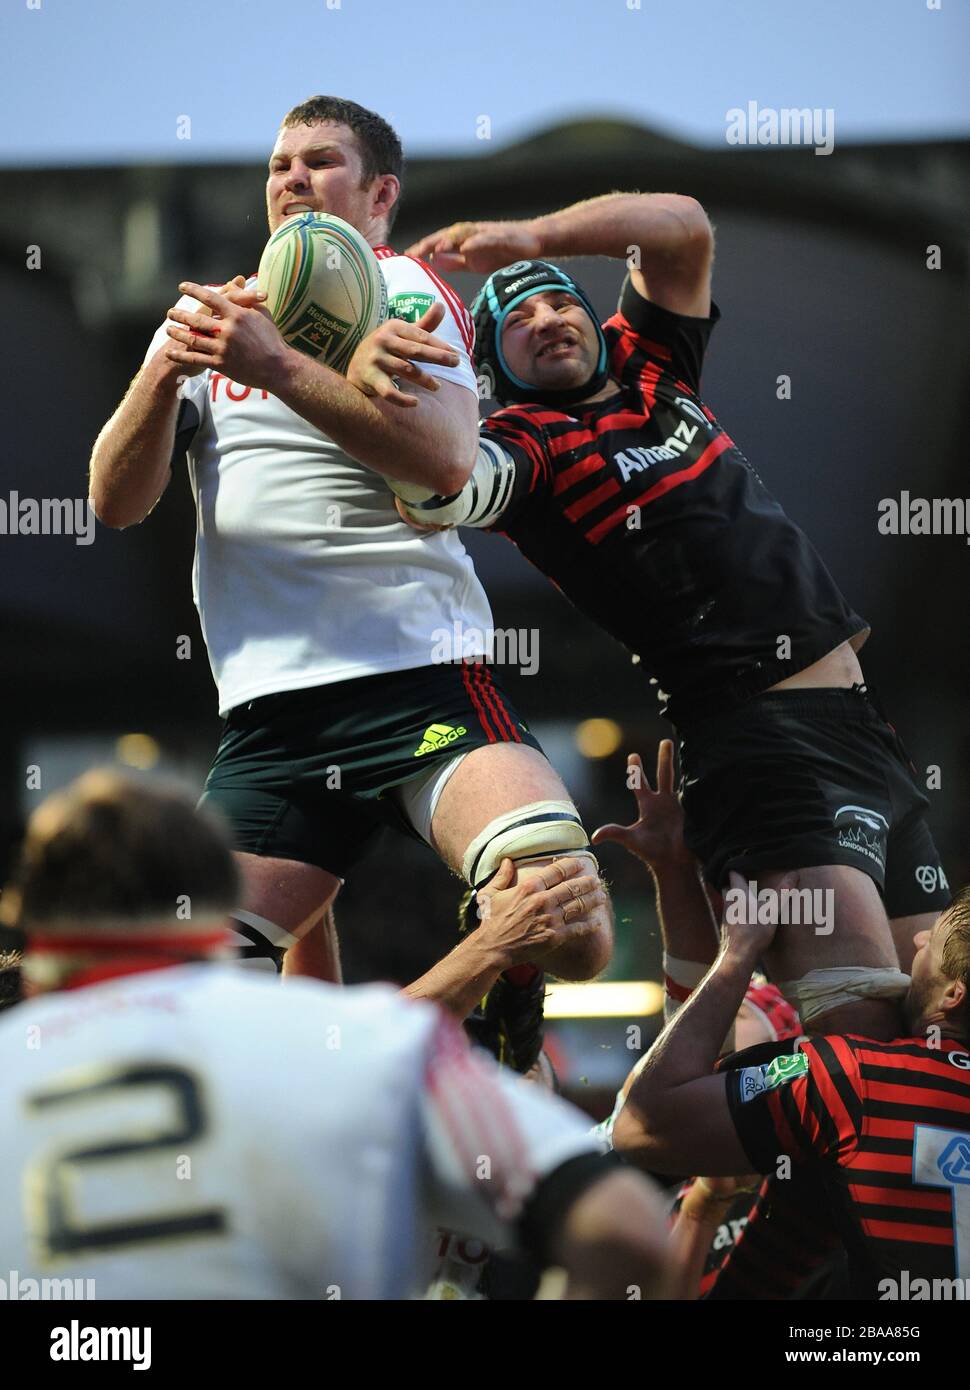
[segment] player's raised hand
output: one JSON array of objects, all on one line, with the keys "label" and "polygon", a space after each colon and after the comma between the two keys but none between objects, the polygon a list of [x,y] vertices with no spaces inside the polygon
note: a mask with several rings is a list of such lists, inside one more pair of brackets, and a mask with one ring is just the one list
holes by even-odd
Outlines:
[{"label": "player's raised hand", "polygon": [[410,247],[406,254],[431,261],[442,270],[464,270],[486,274],[519,260],[529,260],[542,256],[541,240],[533,230],[530,221],[496,221],[492,222],[459,222],[429,234]]},{"label": "player's raised hand", "polygon": [[395,378],[406,378],[408,386],[434,391],[439,389],[439,380],[420,369],[418,362],[454,367],[459,364],[460,356],[449,343],[432,335],[444,318],[445,308],[442,301],[436,299],[415,324],[391,318],[366,336],[355,351],[347,371],[347,380],[365,395],[376,396],[408,409],[417,406],[419,398],[400,389]]},{"label": "player's raised hand", "polygon": [[183,368],[214,368],[241,385],[270,389],[288,351],[270,315],[261,303],[262,293],[239,287],[237,277],[225,293],[187,281],[179,286],[180,292],[199,300],[199,308],[193,311],[176,307],[168,311],[168,335],[173,341],[165,355]]},{"label": "player's raised hand", "polygon": [[674,789],[674,744],[666,738],[657,747],[656,791],[652,791],[639,754],[629,754],[627,762],[627,784],[636,799],[638,819],[630,825],[608,824],[596,829],[591,842],[596,845],[614,840],[653,870],[691,859],[683,835],[684,815],[679,799]]},{"label": "player's raised hand", "polygon": [[589,874],[589,860],[567,857],[537,866],[529,874],[519,874],[510,859],[504,859],[488,886],[477,893],[481,922],[478,932],[504,960],[506,966],[536,961],[592,927],[594,916],[606,906],[606,893],[599,874]]}]

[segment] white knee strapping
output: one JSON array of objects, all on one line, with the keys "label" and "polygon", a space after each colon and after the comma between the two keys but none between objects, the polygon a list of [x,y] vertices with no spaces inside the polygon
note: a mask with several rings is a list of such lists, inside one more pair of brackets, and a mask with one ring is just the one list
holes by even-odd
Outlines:
[{"label": "white knee strapping", "polygon": [[781,991],[797,1009],[802,1021],[806,1025],[821,1015],[840,1006],[857,1002],[861,999],[899,999],[907,992],[911,978],[896,968],[854,967],[837,967],[810,971],[800,979],[780,984]]},{"label": "white knee strapping", "polygon": [[[287,931],[267,919],[244,910],[233,910],[229,921],[235,920],[250,928],[274,947],[285,950],[296,944],[297,938]],[[254,945],[252,939],[239,932],[234,931],[233,935],[241,949]]]},{"label": "white knee strapping", "polygon": [[496,818],[470,843],[463,858],[462,873],[468,883],[477,889],[485,885],[506,857],[518,863],[554,855],[562,856],[585,850],[589,853],[589,841],[576,808],[570,801],[538,801]]}]

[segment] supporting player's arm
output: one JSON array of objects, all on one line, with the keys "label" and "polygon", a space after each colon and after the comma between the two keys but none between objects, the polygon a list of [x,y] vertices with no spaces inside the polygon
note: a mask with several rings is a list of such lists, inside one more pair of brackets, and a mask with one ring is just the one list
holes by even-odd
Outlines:
[{"label": "supporting player's arm", "polygon": [[[591,918],[606,904],[606,894],[599,876],[582,872],[588,865],[576,858],[561,858],[546,867],[543,878],[528,876],[517,882],[514,863],[506,858],[487,888],[479,891],[481,922],[452,952],[404,990],[409,997],[437,1002],[461,1020],[469,1014],[497,980],[503,970],[539,958],[589,929]],[[547,888],[545,879],[554,880]]]},{"label": "supporting player's arm", "polygon": [[751,1165],[731,1118],[723,1075],[712,1074],[725,1037],[742,1002],[759,958],[773,938],[777,925],[760,922],[757,897],[738,875],[731,873],[732,889],[747,893],[747,910],[736,914],[742,921],[726,918],[720,953],[713,969],[656,1040],[639,1069],[613,1130],[614,1148],[637,1165],[654,1172],[699,1172],[715,1175],[747,1173]]},{"label": "supporting player's arm", "polygon": [[430,234],[410,248],[408,254],[429,259],[444,270],[469,270],[487,274],[515,260],[600,255],[627,261],[635,289],[646,298],[675,313],[706,318],[710,311],[710,280],[713,257],[713,231],[703,207],[692,197],[671,193],[614,193],[590,199],[540,217],[516,222],[460,222]]},{"label": "supporting player's arm", "polygon": [[717,952],[717,927],[698,865],[684,841],[684,813],[674,789],[674,749],[672,740],[662,740],[658,747],[656,779],[657,791],[651,791],[639,754],[628,755],[627,784],[634,794],[639,818],[628,827],[609,823],[593,833],[594,846],[610,840],[619,844],[646,866],[655,883],[657,913],[661,928],[667,996],[664,1013],[670,1018],[676,1007],[705,974]]},{"label": "supporting player's arm", "polygon": [[446,495],[460,490],[472,470],[478,445],[478,403],[475,393],[452,382],[443,382],[437,392],[424,391],[416,408],[406,412],[380,398],[366,396],[335,371],[286,345],[265,309],[235,304],[215,291],[189,283],[181,288],[219,315],[218,333],[211,333],[212,320],[184,310],[171,310],[169,359],[184,366],[215,368],[243,385],[265,389],[330,438],[350,456],[389,479],[421,485]]}]

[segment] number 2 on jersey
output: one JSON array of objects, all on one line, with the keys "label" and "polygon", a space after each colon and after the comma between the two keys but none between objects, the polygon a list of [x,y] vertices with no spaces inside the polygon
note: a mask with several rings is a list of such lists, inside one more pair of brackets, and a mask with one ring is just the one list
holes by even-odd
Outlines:
[{"label": "number 2 on jersey", "polygon": [[74,1207],[73,1197],[85,1166],[91,1174],[110,1177],[111,1166],[121,1164],[119,1175],[132,1172],[131,1158],[172,1154],[205,1137],[208,1125],[199,1084],[190,1072],[172,1065],[151,1063],[108,1068],[74,1083],[67,1076],[26,1099],[29,1113],[67,1112],[75,1107],[80,1115],[97,1100],[150,1100],[152,1090],[170,1101],[174,1112],[171,1125],[153,1126],[131,1121],[129,1133],[110,1137],[84,1147],[59,1149],[34,1163],[25,1175],[33,1232],[46,1258],[75,1254],[84,1250],[114,1251],[126,1246],[182,1237],[224,1233],[228,1227],[225,1212],[216,1208],[176,1214],[155,1213],[138,1218],[84,1224]]}]

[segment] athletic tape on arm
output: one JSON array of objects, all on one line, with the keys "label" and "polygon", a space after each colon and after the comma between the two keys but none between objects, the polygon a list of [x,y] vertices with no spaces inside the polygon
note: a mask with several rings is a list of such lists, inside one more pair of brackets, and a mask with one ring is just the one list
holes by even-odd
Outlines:
[{"label": "athletic tape on arm", "polygon": [[672,1019],[700,983],[710,968],[710,963],[699,963],[675,958],[664,951],[663,957],[664,987],[664,1019],[666,1023]]},{"label": "athletic tape on arm", "polygon": [[472,474],[460,492],[444,497],[418,485],[389,479],[389,485],[404,504],[409,516],[418,525],[487,527],[493,524],[501,515],[511,495],[515,477],[515,460],[496,441],[481,439]]}]

